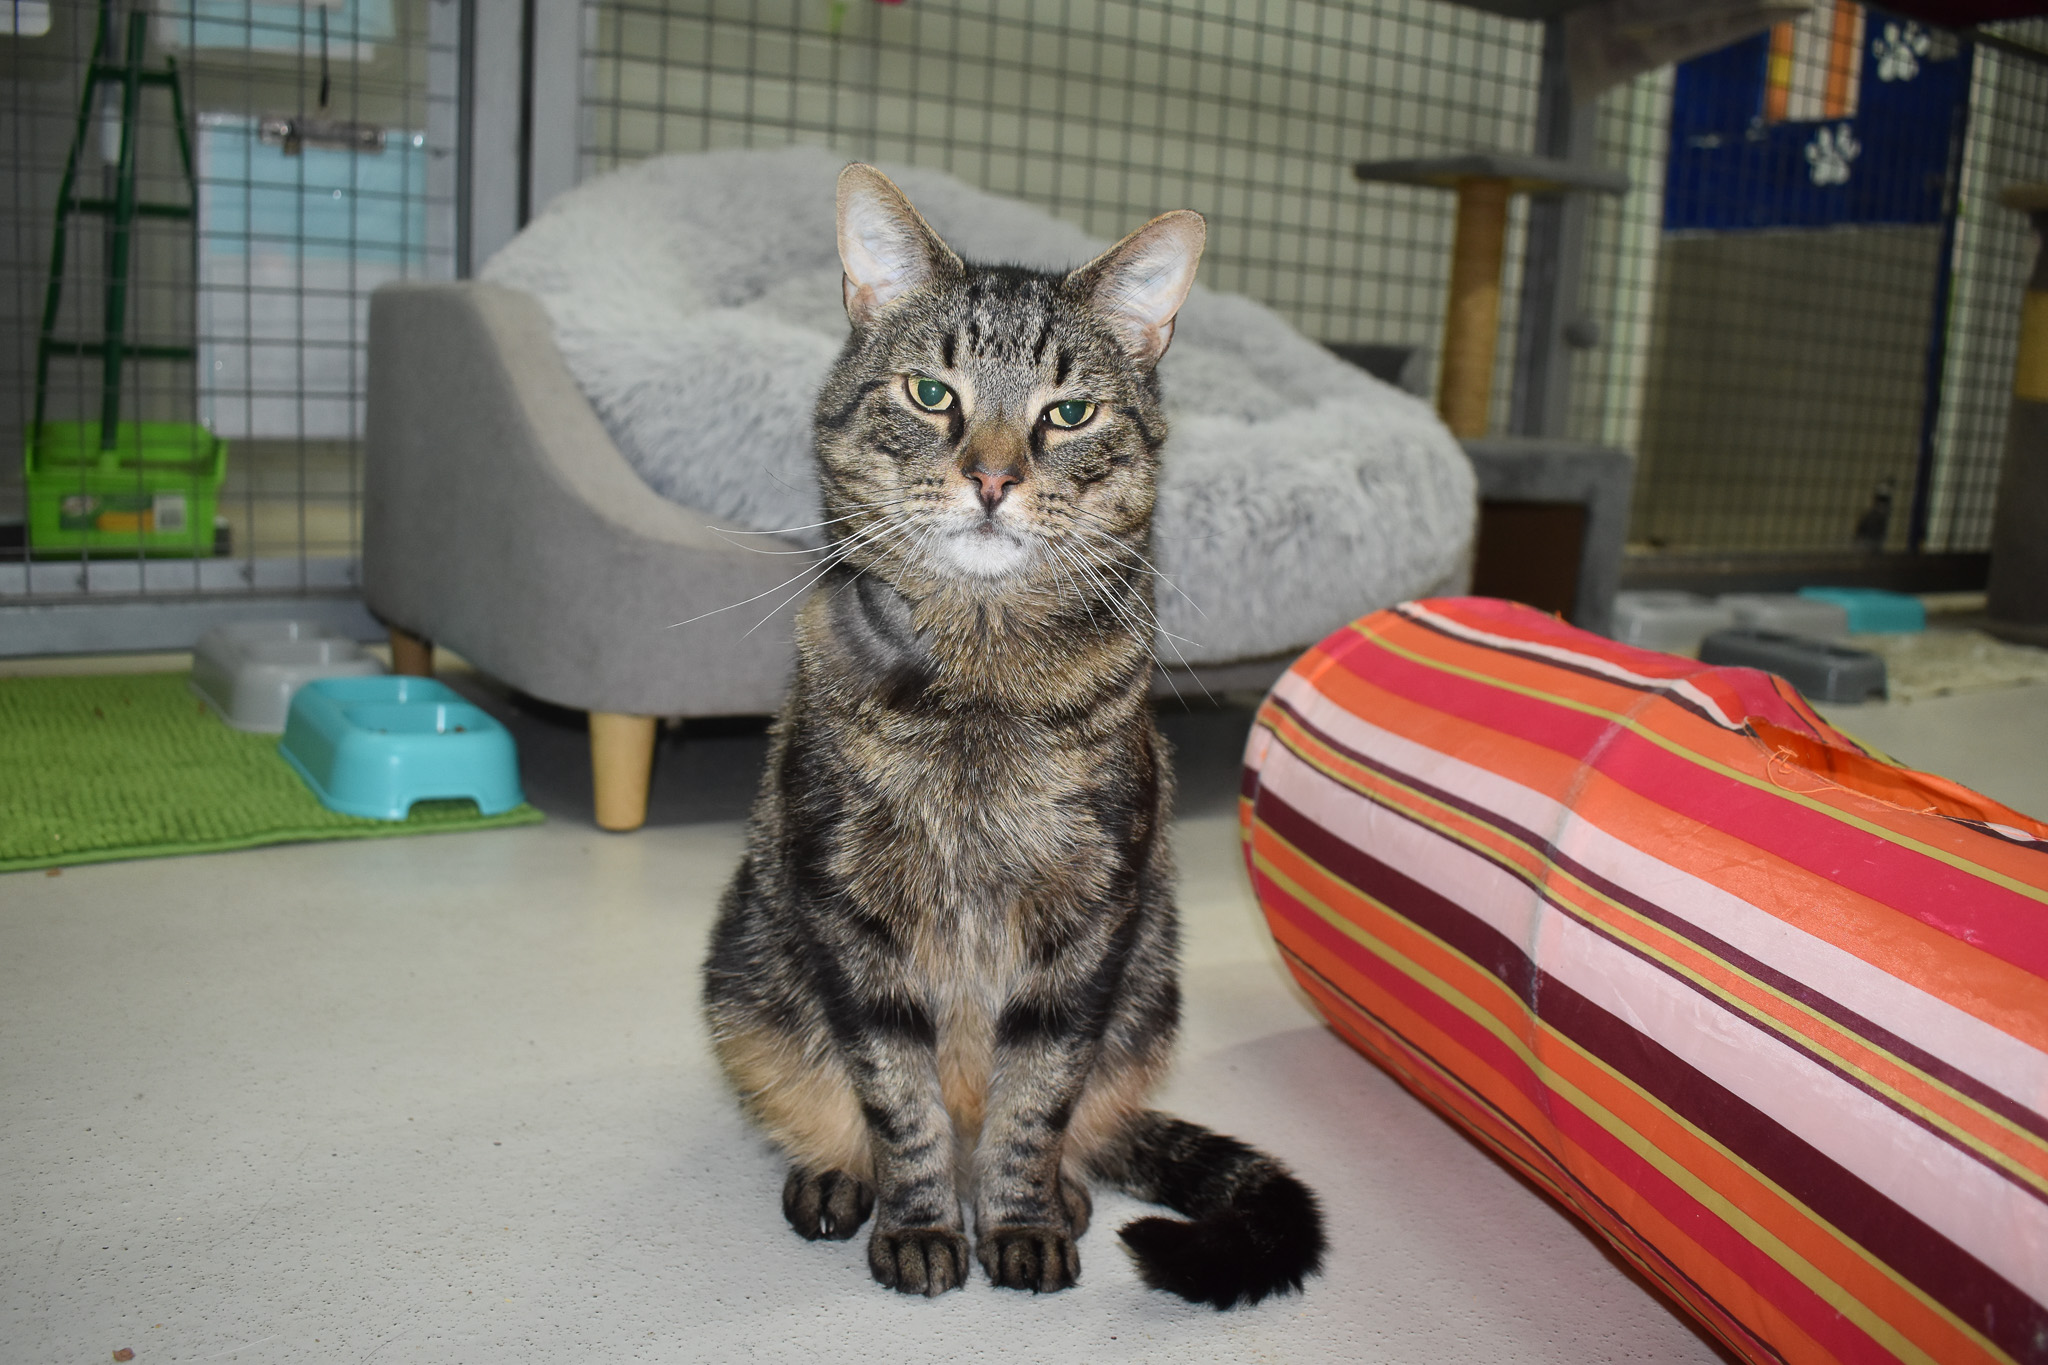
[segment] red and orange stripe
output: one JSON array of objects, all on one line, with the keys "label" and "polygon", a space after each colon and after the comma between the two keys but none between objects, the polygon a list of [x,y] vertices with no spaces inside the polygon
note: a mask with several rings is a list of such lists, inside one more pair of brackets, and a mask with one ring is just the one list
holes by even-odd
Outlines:
[{"label": "red and orange stripe", "polygon": [[1775,679],[1629,650],[1511,605],[1471,599],[1423,602],[1367,618],[1306,654],[1262,709],[1249,751],[1242,809],[1248,867],[1286,961],[1337,1031],[1600,1232],[1740,1356],[1756,1361],[2037,1359],[2048,1334],[2048,1054],[2048,827],[1947,784],[1882,763],[1835,732]]}]

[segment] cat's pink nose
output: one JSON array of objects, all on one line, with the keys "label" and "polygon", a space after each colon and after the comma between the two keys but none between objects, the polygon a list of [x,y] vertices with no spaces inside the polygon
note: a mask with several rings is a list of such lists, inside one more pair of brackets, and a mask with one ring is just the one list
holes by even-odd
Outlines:
[{"label": "cat's pink nose", "polygon": [[985,507],[992,510],[1001,502],[1009,487],[1021,482],[1020,476],[1013,471],[1008,469],[993,472],[977,467],[966,472],[967,476],[977,482],[980,499]]}]

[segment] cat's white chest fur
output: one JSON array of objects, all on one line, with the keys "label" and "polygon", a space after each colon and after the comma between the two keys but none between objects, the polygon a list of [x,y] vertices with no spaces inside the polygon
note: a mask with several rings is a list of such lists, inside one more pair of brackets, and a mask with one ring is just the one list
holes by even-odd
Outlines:
[{"label": "cat's white chest fur", "polygon": [[1028,539],[993,522],[983,521],[977,525],[945,535],[937,547],[959,571],[979,578],[997,578],[1026,568],[1035,556],[1035,547]]}]

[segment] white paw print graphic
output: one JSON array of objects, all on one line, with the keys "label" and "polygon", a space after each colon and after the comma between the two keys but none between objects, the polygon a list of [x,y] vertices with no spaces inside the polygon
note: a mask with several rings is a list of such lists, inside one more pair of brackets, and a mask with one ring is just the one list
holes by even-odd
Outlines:
[{"label": "white paw print graphic", "polygon": [[1812,141],[1805,147],[1812,183],[1823,186],[1846,183],[1850,178],[1851,164],[1862,150],[1848,123],[1843,123],[1833,128],[1823,126],[1817,130]]},{"label": "white paw print graphic", "polygon": [[1880,80],[1886,82],[1911,80],[1919,73],[1920,59],[1930,52],[1932,41],[1928,31],[1918,23],[1888,23],[1884,25],[1882,36],[1873,43],[1873,54],[1877,59],[1877,73]]}]

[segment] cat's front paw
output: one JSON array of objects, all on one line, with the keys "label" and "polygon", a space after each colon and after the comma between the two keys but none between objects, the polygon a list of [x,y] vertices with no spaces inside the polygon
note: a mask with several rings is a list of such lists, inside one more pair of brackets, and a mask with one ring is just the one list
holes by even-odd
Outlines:
[{"label": "cat's front paw", "polygon": [[808,1240],[848,1240],[866,1220],[874,1205],[873,1189],[863,1181],[843,1171],[812,1172],[792,1166],[787,1177],[782,1198],[783,1211],[792,1228]]},{"label": "cat's front paw", "polygon": [[1080,1273],[1078,1249],[1069,1227],[1029,1226],[1006,1226],[989,1229],[978,1236],[977,1256],[992,1282],[998,1286],[1047,1293],[1074,1286]]},{"label": "cat's front paw", "polygon": [[958,1230],[939,1227],[889,1229],[877,1226],[869,1242],[869,1264],[877,1282],[905,1293],[934,1297],[965,1284],[968,1277],[968,1249],[966,1239]]}]

